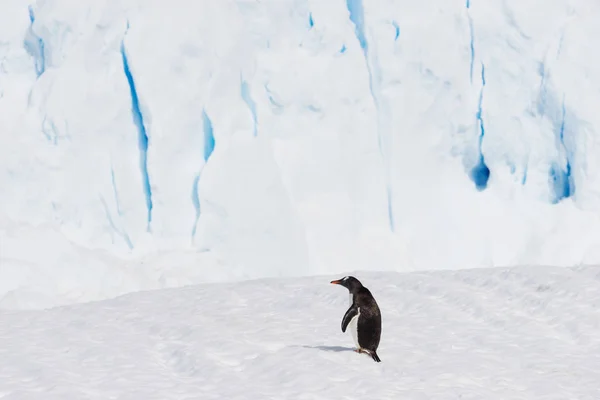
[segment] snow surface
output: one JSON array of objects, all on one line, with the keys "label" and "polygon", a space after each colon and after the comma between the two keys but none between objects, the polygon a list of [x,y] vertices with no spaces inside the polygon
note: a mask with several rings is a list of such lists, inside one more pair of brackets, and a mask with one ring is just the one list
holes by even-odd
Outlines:
[{"label": "snow surface", "polygon": [[374,294],[382,311],[383,334],[379,351],[382,362],[377,364],[367,355],[354,353],[351,335],[340,331],[340,321],[348,306],[347,290],[328,282],[341,276],[265,279],[239,283],[209,284],[134,293],[114,299],[45,310],[0,312],[0,396],[1,400],[61,399],[348,399],[589,400],[599,399],[598,370],[600,363],[600,267],[578,268],[529,267],[405,273],[355,273]]},{"label": "snow surface", "polygon": [[150,1],[128,0],[3,0],[0,12],[0,308],[35,308],[106,298],[134,290],[238,279],[338,273],[349,270],[423,270],[536,264],[564,266],[600,263],[600,70],[594,38],[600,34],[598,1],[501,0],[433,0],[426,3],[404,0]]}]

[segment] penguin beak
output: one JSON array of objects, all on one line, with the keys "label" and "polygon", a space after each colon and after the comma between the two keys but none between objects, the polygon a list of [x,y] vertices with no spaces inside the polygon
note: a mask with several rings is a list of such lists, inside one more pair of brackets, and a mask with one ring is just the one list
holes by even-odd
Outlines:
[{"label": "penguin beak", "polygon": [[335,280],[330,282],[332,284],[340,284],[341,282],[341,280]]}]

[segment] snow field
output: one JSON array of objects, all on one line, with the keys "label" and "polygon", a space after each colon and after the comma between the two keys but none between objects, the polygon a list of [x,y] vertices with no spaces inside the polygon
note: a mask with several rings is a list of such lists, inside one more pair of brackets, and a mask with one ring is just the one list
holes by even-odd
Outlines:
[{"label": "snow field", "polygon": [[342,334],[339,323],[348,305],[347,290],[327,283],[336,276],[254,280],[241,283],[208,284],[134,293],[110,300],[37,311],[2,311],[0,315],[0,392],[3,400],[44,399],[84,398],[89,399],[366,399],[477,399],[596,400],[600,394],[596,376],[600,359],[600,289],[600,268],[523,267],[412,273],[353,272],[372,291],[382,310],[383,332],[379,351],[382,363],[375,363],[367,356],[353,353],[350,333]]}]

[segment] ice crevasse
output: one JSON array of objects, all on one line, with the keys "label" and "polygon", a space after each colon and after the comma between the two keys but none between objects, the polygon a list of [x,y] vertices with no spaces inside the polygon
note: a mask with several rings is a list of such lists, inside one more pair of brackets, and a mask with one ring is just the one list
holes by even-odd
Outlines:
[{"label": "ice crevasse", "polygon": [[503,1],[305,0],[267,1],[136,1],[4,0],[0,16],[0,304],[21,302],[25,293],[35,293],[57,302],[104,297],[134,289],[194,282],[274,276],[318,274],[355,270],[424,270],[529,264],[570,265],[600,262],[600,70],[592,38],[599,36],[600,3],[590,1],[507,0]]}]

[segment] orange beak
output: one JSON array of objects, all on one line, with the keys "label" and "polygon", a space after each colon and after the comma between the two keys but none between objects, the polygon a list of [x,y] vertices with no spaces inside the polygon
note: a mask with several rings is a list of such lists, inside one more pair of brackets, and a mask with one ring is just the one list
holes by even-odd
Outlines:
[{"label": "orange beak", "polygon": [[335,280],[330,282],[332,284],[340,284],[341,282],[341,280]]}]

